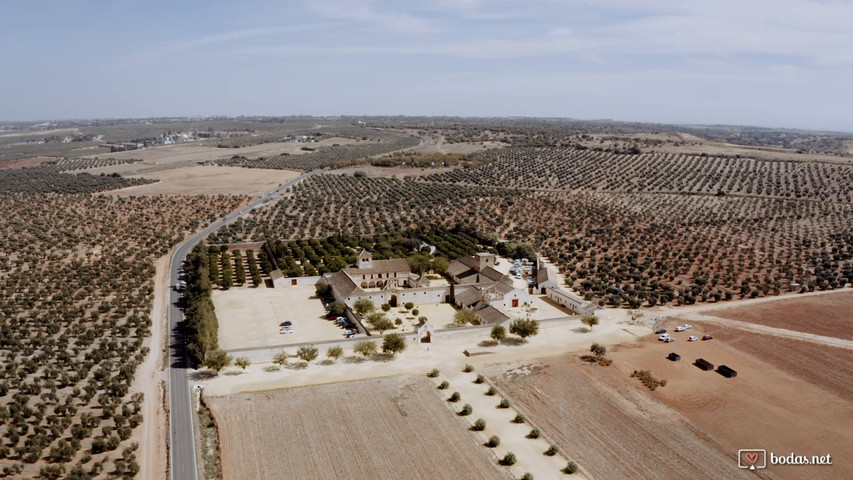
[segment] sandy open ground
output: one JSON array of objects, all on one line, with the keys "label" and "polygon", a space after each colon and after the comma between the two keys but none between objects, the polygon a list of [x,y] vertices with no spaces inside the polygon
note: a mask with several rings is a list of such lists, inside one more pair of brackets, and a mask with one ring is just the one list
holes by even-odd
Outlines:
[{"label": "sandy open ground", "polygon": [[[265,371],[263,367],[270,366],[273,355],[280,349],[252,352],[247,355],[254,364],[248,373],[241,372],[237,375],[222,375],[202,381],[208,394],[217,395],[336,382],[396,375],[421,374],[432,368],[455,369],[469,363],[476,366],[545,357],[567,352],[587,349],[592,342],[601,342],[608,345],[632,341],[651,330],[646,326],[630,325],[624,311],[611,309],[591,332],[576,319],[542,324],[538,335],[519,345],[494,345],[489,336],[490,328],[437,332],[433,344],[415,344],[412,333],[405,334],[409,344],[407,350],[388,363],[381,359],[363,361],[352,352],[353,341],[341,341],[346,359],[331,365],[322,361],[326,349],[321,347],[321,358],[302,369],[283,369],[279,371]],[[295,356],[296,348],[288,348],[286,352]],[[226,372],[238,372],[237,367],[229,367]],[[467,358],[462,352],[466,350],[472,355]],[[220,305],[216,305],[218,315]],[[223,328],[220,324],[220,337]]]},{"label": "sandy open ground", "polygon": [[[226,350],[254,348],[290,343],[316,342],[343,338],[344,330],[325,318],[325,310],[321,301],[314,296],[315,286],[305,285],[274,289],[266,288],[233,288],[229,290],[214,290],[212,296],[219,324],[219,348]],[[280,334],[280,322],[292,321],[294,333]]]},{"label": "sandy open ground", "polygon": [[290,180],[299,176],[300,172],[285,170],[273,170],[251,169],[239,167],[209,166],[191,166],[161,170],[138,175],[132,175],[132,177],[150,178],[159,181],[151,184],[136,186],[110,192],[110,193],[121,196],[158,195],[232,194],[257,194],[269,192]]},{"label": "sandy open ground", "polygon": [[207,398],[220,430],[223,478],[248,480],[289,478],[314,479],[490,479],[511,478],[488,449],[480,445],[463,420],[447,411],[438,392],[425,376],[387,378],[276,391]]}]

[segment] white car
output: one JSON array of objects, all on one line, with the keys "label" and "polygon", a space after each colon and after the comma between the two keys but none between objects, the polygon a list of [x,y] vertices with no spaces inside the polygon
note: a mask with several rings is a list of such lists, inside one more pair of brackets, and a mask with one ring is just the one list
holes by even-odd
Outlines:
[{"label": "white car", "polygon": [[675,338],[669,337],[668,337],[664,340],[666,343],[670,343],[675,341]]},{"label": "white car", "polygon": [[685,329],[689,329],[693,328],[693,326],[689,324],[685,324],[683,325]]},{"label": "white car", "polygon": [[666,341],[671,338],[669,334],[663,334],[657,339],[660,341]]},{"label": "white car", "polygon": [[686,330],[686,327],[682,326],[677,326],[675,329],[676,332],[682,332]]},{"label": "white car", "polygon": [[688,341],[692,342],[694,341],[698,341],[699,339],[698,337],[694,336],[690,336],[688,339]]},{"label": "white car", "polygon": [[280,333],[282,334],[293,333],[294,331],[292,327],[290,327],[284,326],[286,327],[281,327]]}]

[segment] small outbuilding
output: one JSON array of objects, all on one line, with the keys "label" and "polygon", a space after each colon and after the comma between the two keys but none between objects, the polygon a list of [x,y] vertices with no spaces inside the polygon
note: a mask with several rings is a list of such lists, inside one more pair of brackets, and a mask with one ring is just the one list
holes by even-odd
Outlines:
[{"label": "small outbuilding", "polygon": [[728,378],[732,378],[737,376],[737,372],[731,368],[725,365],[719,365],[717,372],[724,376]]},{"label": "small outbuilding", "polygon": [[674,352],[671,352],[668,356],[667,358],[672,361],[679,361],[681,358],[682,357],[678,354]]},{"label": "small outbuilding", "polygon": [[711,371],[714,369],[714,365],[706,360],[705,359],[699,358],[694,363],[697,367],[703,370],[707,371]]}]

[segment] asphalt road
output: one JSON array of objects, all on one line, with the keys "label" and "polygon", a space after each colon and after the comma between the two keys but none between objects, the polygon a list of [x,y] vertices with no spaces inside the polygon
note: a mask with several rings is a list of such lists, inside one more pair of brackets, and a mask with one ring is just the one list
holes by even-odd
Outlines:
[{"label": "asphalt road", "polygon": [[170,396],[169,400],[170,450],[171,480],[197,480],[198,476],[193,426],[194,417],[188,375],[189,367],[185,350],[186,344],[183,332],[183,313],[179,306],[180,293],[174,288],[178,283],[178,272],[189,251],[200,241],[219,228],[233,222],[256,207],[280,196],[283,192],[302,180],[322,171],[305,174],[286,183],[277,189],[261,197],[257,200],[211,225],[179,245],[172,257],[170,268],[169,297],[170,305],[168,311],[170,338],[169,373]]}]

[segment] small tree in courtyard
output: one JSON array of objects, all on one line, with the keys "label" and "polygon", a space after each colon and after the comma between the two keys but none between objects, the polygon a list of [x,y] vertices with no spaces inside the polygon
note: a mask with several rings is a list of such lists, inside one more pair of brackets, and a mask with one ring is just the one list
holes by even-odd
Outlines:
[{"label": "small tree in courtyard", "polygon": [[530,336],[534,336],[538,334],[539,324],[537,321],[530,319],[515,319],[510,325],[509,332],[524,339]]},{"label": "small tree in courtyard", "polygon": [[504,326],[500,325],[495,325],[492,329],[490,335],[492,339],[501,344],[506,337],[506,330]]},{"label": "small tree in courtyard", "polygon": [[466,309],[462,309],[457,312],[454,316],[454,325],[459,326],[464,326],[468,324],[474,325],[479,323],[479,319],[473,310]]},{"label": "small tree in courtyard", "polygon": [[251,365],[251,361],[246,357],[237,357],[239,358],[235,359],[234,364],[238,367],[244,370],[250,366]]},{"label": "small tree in courtyard", "polygon": [[406,349],[406,343],[405,338],[401,335],[396,333],[385,336],[382,346],[382,352],[387,353],[396,354],[402,352]]},{"label": "small tree in courtyard", "polygon": [[374,311],[375,307],[374,303],[371,300],[364,298],[357,300],[354,304],[354,309],[359,316],[362,316],[366,314]]}]

